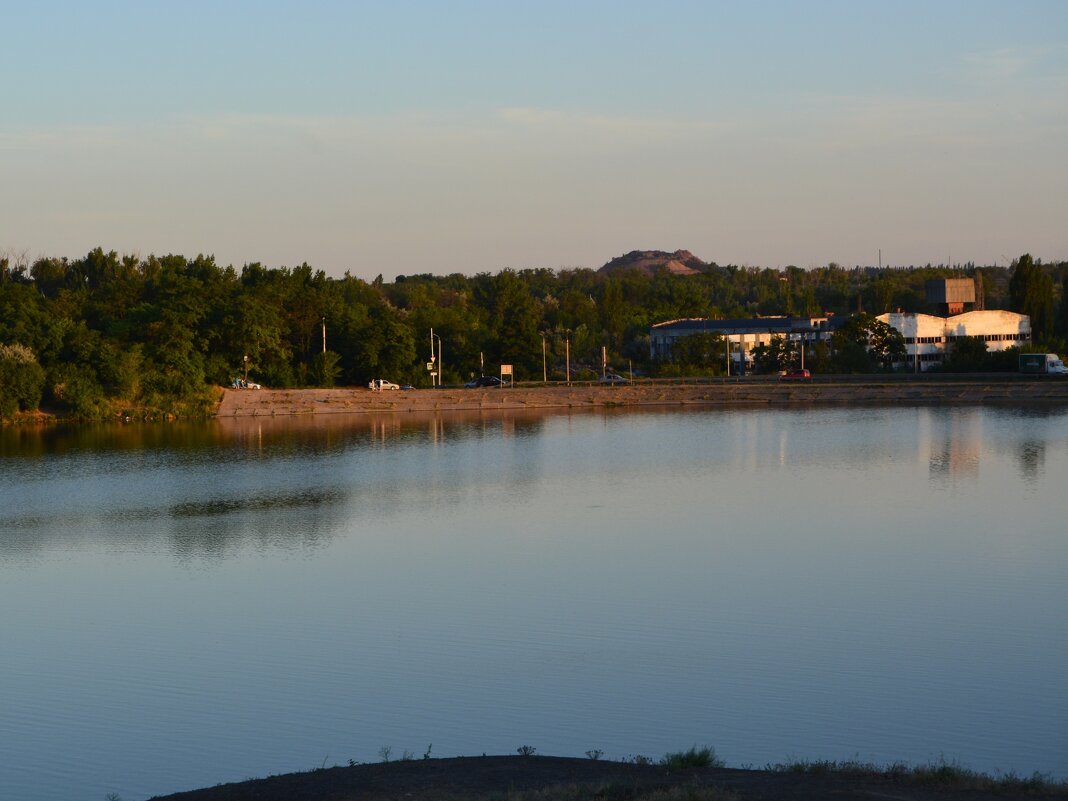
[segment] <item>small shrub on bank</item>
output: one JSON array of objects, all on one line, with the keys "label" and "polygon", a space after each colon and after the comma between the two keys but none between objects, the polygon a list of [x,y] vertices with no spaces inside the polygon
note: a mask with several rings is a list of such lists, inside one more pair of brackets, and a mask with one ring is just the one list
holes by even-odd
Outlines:
[{"label": "small shrub on bank", "polygon": [[662,766],[674,769],[716,767],[724,767],[725,763],[716,754],[714,748],[706,746],[699,749],[694,745],[689,751],[672,752],[665,755],[661,761]]}]

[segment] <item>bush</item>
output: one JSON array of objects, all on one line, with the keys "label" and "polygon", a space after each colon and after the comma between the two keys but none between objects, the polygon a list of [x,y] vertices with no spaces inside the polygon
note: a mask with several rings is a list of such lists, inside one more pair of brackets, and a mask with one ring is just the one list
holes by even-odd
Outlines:
[{"label": "bush", "polygon": [[70,416],[83,419],[102,419],[108,416],[110,410],[102,387],[98,381],[95,373],[91,368],[69,364],[65,364],[55,368],[50,378],[51,388],[50,393],[53,400],[68,411]]},{"label": "bush", "polygon": [[724,761],[716,756],[715,749],[708,745],[699,749],[694,745],[689,751],[672,752],[665,755],[661,761],[662,766],[674,769],[712,767],[725,767]]},{"label": "bush", "polygon": [[40,406],[45,380],[45,374],[31,349],[17,344],[0,345],[0,417],[9,417],[19,410],[28,411],[35,410]]},{"label": "bush", "polygon": [[325,388],[330,388],[334,386],[342,371],[339,365],[340,355],[332,351],[325,351],[316,354],[312,359],[309,371],[309,382],[316,387]]}]

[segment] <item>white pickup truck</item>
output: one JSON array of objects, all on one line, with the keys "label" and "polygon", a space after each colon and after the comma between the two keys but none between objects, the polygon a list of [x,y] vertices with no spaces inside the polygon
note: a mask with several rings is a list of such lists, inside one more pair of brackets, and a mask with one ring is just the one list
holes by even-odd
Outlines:
[{"label": "white pickup truck", "polygon": [[368,386],[372,391],[393,390],[399,390],[400,386],[383,379],[373,379]]}]

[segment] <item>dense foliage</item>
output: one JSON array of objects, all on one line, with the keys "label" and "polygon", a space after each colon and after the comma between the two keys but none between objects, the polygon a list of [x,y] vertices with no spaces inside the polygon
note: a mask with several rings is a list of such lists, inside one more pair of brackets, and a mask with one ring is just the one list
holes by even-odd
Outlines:
[{"label": "dense foliage", "polygon": [[[502,271],[496,274],[398,276],[394,282],[366,281],[347,274],[334,279],[306,264],[273,269],[254,262],[238,270],[217,265],[212,257],[118,255],[98,248],[79,259],[42,258],[32,262],[0,258],[0,417],[43,405],[78,417],[97,418],[119,413],[179,414],[207,408],[213,387],[244,376],[271,387],[360,385],[377,376],[428,387],[426,364],[431,354],[430,330],[440,337],[446,383],[457,383],[506,362],[514,365],[517,379],[541,379],[544,353],[549,379],[562,378],[568,345],[573,371],[600,369],[602,346],[615,369],[695,372],[717,370],[711,355],[723,353],[713,341],[688,343],[669,366],[649,362],[648,334],[652,323],[681,318],[928,310],[923,296],[926,279],[975,274],[974,268],[845,269],[833,264],[823,268],[778,270],[711,265],[692,277],[627,270],[608,275],[587,269]],[[1062,294],[1068,279],[1068,263],[1043,265],[1024,255],[1012,268],[986,267],[981,271],[986,307],[1027,310],[1048,342],[1064,336],[1066,325]],[[849,369],[870,370],[886,366],[891,342],[867,321],[835,348],[852,354]]]}]

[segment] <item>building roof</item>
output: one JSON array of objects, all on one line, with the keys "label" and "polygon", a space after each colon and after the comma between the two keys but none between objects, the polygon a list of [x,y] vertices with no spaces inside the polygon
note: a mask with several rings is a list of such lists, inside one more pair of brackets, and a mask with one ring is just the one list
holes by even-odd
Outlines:
[{"label": "building roof", "polygon": [[653,324],[652,331],[658,333],[667,333],[688,334],[704,332],[737,333],[786,333],[816,331],[836,328],[844,322],[846,318],[824,317],[777,317],[768,317],[729,319],[716,319],[694,318],[668,321]]},{"label": "building roof", "polygon": [[1015,331],[1030,333],[1030,318],[1026,315],[1004,310],[976,310],[955,315],[945,316],[906,312],[884,313],[876,318],[905,333],[907,327],[909,336],[917,331],[945,331],[956,330],[961,336],[967,331],[972,331],[977,334],[999,332]]}]

